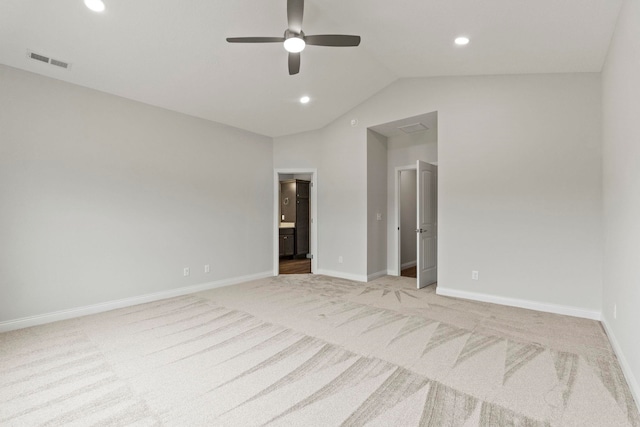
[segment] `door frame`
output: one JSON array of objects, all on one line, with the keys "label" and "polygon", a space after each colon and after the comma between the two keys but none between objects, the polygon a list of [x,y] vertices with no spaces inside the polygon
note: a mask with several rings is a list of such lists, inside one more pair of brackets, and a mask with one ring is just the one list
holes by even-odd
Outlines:
[{"label": "door frame", "polygon": [[417,172],[417,164],[402,166],[395,168],[395,211],[396,215],[395,234],[395,241],[396,245],[395,256],[396,265],[395,274],[397,276],[401,276],[402,265],[401,262],[401,232],[400,228],[401,224],[401,203],[400,199],[401,191],[401,172],[413,170]]},{"label": "door frame", "polygon": [[317,198],[318,180],[316,168],[274,168],[273,215],[273,276],[278,276],[279,272],[279,228],[280,218],[279,214],[280,196],[280,174],[290,175],[295,174],[311,174],[310,199],[311,206],[310,213],[310,252],[312,256],[311,263],[311,273],[314,274],[317,270],[318,247],[317,236],[318,209]]}]

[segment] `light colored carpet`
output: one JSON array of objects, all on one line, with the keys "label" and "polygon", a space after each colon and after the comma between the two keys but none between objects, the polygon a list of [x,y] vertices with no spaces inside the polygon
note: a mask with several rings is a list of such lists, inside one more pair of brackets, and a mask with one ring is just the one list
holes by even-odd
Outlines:
[{"label": "light colored carpet", "polygon": [[365,284],[320,276],[291,275],[257,281],[22,330],[0,334],[0,426],[61,425],[185,425],[376,426],[640,426],[640,417],[601,325],[594,321],[437,296],[433,287],[415,291],[413,279],[388,277]]}]

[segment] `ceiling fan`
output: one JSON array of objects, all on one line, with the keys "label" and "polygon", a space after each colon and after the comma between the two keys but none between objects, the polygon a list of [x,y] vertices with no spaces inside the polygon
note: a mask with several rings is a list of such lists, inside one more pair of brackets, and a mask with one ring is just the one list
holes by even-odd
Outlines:
[{"label": "ceiling fan", "polygon": [[227,42],[232,43],[283,43],[286,50],[289,52],[288,61],[289,74],[292,75],[299,73],[300,67],[300,52],[308,45],[338,47],[354,47],[359,45],[361,40],[360,36],[328,34],[326,35],[306,35],[302,30],[302,26],[304,6],[304,0],[287,0],[287,8],[288,28],[285,32],[283,37],[246,37],[226,38]]}]

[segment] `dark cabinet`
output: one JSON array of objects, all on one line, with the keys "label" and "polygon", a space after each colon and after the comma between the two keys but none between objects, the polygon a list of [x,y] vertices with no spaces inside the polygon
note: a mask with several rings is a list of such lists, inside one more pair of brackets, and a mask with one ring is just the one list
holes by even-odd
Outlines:
[{"label": "dark cabinet", "polygon": [[300,256],[305,257],[310,251],[310,229],[309,198],[298,197],[296,203],[296,210],[297,214],[296,219],[296,256]]},{"label": "dark cabinet", "polygon": [[[310,182],[302,180],[288,180],[281,182],[281,214],[283,217],[282,222],[293,222],[295,225],[295,231],[292,236],[294,241],[293,256],[303,258],[310,254]],[[282,233],[283,229],[281,229],[280,244],[281,248],[285,243],[282,237]],[[282,248],[279,254],[283,255]]]},{"label": "dark cabinet", "polygon": [[295,251],[295,233],[294,229],[290,228],[280,229],[279,242],[279,256],[290,256],[294,255]]},{"label": "dark cabinet", "polygon": [[304,198],[308,199],[309,197],[310,186],[310,182],[306,181],[297,180],[296,185],[296,196],[299,198]]}]

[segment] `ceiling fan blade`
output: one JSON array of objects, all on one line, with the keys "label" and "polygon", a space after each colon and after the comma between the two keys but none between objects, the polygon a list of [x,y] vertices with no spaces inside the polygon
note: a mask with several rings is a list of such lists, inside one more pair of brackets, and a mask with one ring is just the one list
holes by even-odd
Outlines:
[{"label": "ceiling fan blade", "polygon": [[300,69],[300,53],[289,53],[288,62],[289,71],[289,75],[294,75],[299,73]]},{"label": "ceiling fan blade", "polygon": [[283,37],[237,37],[235,38],[226,38],[227,42],[232,43],[265,43],[280,42],[284,42],[285,38]]},{"label": "ceiling fan blade", "polygon": [[325,46],[340,47],[354,47],[359,45],[361,40],[360,36],[348,35],[311,35],[309,36],[305,36],[304,39],[307,45]]},{"label": "ceiling fan blade", "polygon": [[292,32],[296,34],[300,34],[302,30],[303,15],[304,9],[304,0],[287,0],[287,7],[288,29]]}]

